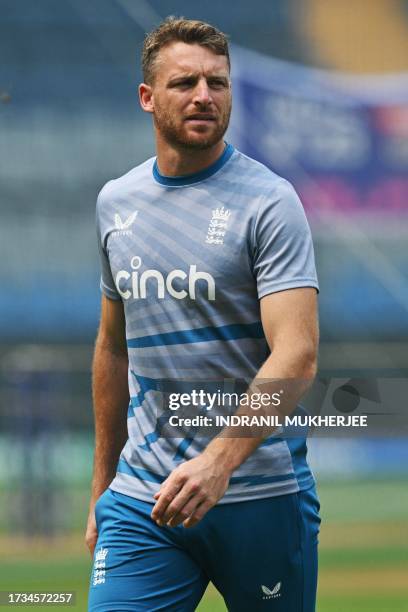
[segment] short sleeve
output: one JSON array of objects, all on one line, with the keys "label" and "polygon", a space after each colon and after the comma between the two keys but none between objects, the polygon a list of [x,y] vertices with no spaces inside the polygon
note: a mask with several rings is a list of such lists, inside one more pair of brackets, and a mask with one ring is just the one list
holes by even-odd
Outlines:
[{"label": "short sleeve", "polygon": [[289,289],[303,287],[315,287],[318,291],[318,284],[315,266],[313,246],[310,229],[300,200],[292,185],[283,178],[269,197],[263,197],[254,226],[253,237],[253,270],[257,285],[258,297],[261,298],[268,294]]},{"label": "short sleeve", "polygon": [[97,241],[101,273],[100,282],[100,288],[103,294],[104,294],[109,298],[113,300],[120,300],[121,298],[117,290],[113,279],[108,255],[105,244],[105,237],[102,228],[102,224],[101,220],[103,199],[103,188],[97,199],[96,212],[96,223]]}]

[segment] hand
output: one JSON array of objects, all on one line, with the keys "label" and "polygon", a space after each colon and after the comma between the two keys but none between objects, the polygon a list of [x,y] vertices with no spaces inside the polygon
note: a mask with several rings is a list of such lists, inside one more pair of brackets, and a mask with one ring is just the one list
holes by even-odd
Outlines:
[{"label": "hand", "polygon": [[98,535],[95,517],[94,506],[89,512],[85,537],[85,542],[90,551],[92,557],[93,555],[97,540]]},{"label": "hand", "polygon": [[191,527],[199,522],[212,506],[213,507],[224,494],[228,486],[231,473],[221,462],[217,462],[210,456],[204,453],[178,466],[163,483],[160,489],[154,496],[156,503],[151,514],[152,519],[160,526],[166,526],[174,527],[182,523],[186,528]]}]

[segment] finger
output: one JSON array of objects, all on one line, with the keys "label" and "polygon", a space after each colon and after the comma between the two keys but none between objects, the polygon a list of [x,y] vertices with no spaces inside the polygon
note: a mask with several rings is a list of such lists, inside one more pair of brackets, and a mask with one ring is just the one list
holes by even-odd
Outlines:
[{"label": "finger", "polygon": [[199,505],[205,500],[205,494],[196,495],[189,500],[187,504],[183,507],[181,509],[177,514],[173,516],[167,524],[168,526],[173,527],[177,526],[181,524],[194,514]]},{"label": "finger", "polygon": [[[183,486],[173,500],[168,506],[161,519],[166,523],[167,523],[176,515],[182,510],[187,503],[199,493],[199,485],[197,481],[190,479],[185,482]],[[184,518],[186,518],[190,515],[188,515]],[[197,500],[195,506],[198,502]]]},{"label": "finger", "polygon": [[194,493],[186,489],[186,487],[184,487],[168,506],[162,516],[163,523],[169,523],[173,517],[179,513],[188,502],[194,494]]},{"label": "finger", "polygon": [[214,502],[208,500],[203,502],[197,507],[192,515],[182,523],[185,528],[190,528],[196,525],[214,505]]},{"label": "finger", "polygon": [[163,517],[164,521],[168,524],[171,523],[173,518],[180,514],[185,514],[183,520],[189,517],[192,512],[203,499],[206,496],[199,492],[198,487],[189,486],[187,482],[183,488],[168,507]]},{"label": "finger", "polygon": [[155,505],[152,510],[151,518],[155,521],[160,525],[164,524],[162,517],[166,510],[168,506],[173,500],[179,491],[182,485],[169,485],[161,490],[160,495]]}]

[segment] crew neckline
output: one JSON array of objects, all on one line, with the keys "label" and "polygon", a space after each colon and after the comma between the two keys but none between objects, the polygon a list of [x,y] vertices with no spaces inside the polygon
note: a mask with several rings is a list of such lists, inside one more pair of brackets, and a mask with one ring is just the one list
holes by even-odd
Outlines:
[{"label": "crew neckline", "polygon": [[178,176],[170,176],[162,175],[158,169],[157,156],[153,165],[153,178],[159,183],[166,186],[181,186],[190,185],[204,180],[210,177],[223,167],[233,154],[234,148],[232,144],[227,144],[221,156],[212,164],[206,168],[198,172],[186,175]]}]

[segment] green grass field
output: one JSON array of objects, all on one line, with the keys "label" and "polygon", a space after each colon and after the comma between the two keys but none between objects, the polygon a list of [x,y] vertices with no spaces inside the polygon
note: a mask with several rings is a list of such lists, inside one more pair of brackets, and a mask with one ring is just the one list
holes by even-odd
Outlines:
[{"label": "green grass field", "polygon": [[[322,506],[323,523],[320,540],[320,567],[318,605],[318,612],[408,612],[408,486],[401,482],[355,482],[339,484],[321,484],[319,490]],[[4,537],[0,540],[1,548],[0,578],[1,590],[62,591],[77,591],[77,604],[67,609],[86,611],[87,583],[91,564],[82,545],[80,536],[59,539],[46,545],[43,541],[28,543],[22,540]],[[227,610],[221,598],[214,588],[210,587],[197,610],[201,612],[219,612]],[[53,606],[37,606],[37,610],[59,609]],[[12,606],[15,610],[24,610],[28,607]]]}]

